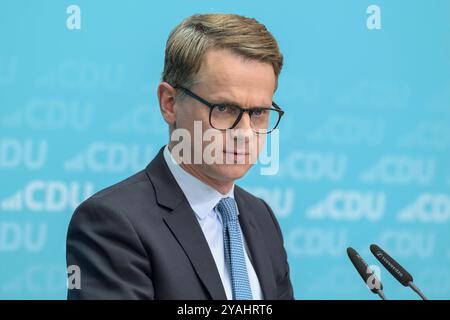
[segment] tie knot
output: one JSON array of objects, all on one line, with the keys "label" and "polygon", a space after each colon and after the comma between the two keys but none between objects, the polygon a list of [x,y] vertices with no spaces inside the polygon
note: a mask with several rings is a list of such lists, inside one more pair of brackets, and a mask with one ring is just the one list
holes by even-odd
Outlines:
[{"label": "tie knot", "polygon": [[223,219],[225,224],[229,221],[237,220],[237,216],[236,203],[234,199],[230,197],[226,197],[228,198],[222,198],[219,202],[217,206],[217,208]]}]

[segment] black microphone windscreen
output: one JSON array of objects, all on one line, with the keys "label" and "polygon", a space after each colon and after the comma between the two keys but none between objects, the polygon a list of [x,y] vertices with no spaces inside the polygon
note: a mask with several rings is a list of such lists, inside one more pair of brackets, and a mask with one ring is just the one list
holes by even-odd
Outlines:
[{"label": "black microphone windscreen", "polygon": [[351,247],[347,247],[347,253],[351,261],[363,280],[372,292],[376,293],[384,288],[378,278],[369,267],[362,257]]},{"label": "black microphone windscreen", "polygon": [[413,278],[401,265],[378,246],[373,243],[370,247],[371,251],[374,255],[392,275],[404,286],[408,286],[410,282],[413,282]]}]

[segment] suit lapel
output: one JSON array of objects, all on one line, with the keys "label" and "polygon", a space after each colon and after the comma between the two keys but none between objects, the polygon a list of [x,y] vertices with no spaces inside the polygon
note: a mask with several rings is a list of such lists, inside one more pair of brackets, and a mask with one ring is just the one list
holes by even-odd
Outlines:
[{"label": "suit lapel", "polygon": [[[158,154],[146,168],[146,172],[154,187],[158,204],[172,210],[163,218],[166,224],[182,247],[189,259],[197,275],[208,291],[212,299],[218,299],[223,300],[227,299],[214,259],[198,222],[193,211],[178,184],[166,164],[163,155],[163,147]],[[264,295],[264,299],[268,300],[277,299],[276,284],[273,274],[272,265],[267,253],[263,236],[253,218],[252,212],[257,212],[262,209],[254,207],[250,201],[246,201],[239,187],[235,187],[235,198],[239,211],[239,220],[252,260],[253,266],[258,277]]]},{"label": "suit lapel", "polygon": [[252,217],[251,212],[257,212],[261,209],[253,208],[249,202],[245,201],[239,188],[235,188],[235,197],[239,212],[239,222],[252,258],[253,266],[257,275],[264,295],[264,299],[269,300],[273,300],[277,298],[276,287],[276,282],[273,275],[272,265],[267,253],[263,236]]},{"label": "suit lapel", "polygon": [[227,300],[227,298],[212,254],[199,224],[195,217],[195,214],[186,200],[170,214],[163,218],[166,223],[186,253],[194,268],[198,276],[207,289],[213,299]]},{"label": "suit lapel", "polygon": [[159,204],[171,210],[168,214],[164,216],[164,221],[182,247],[189,259],[197,275],[209,293],[212,299],[223,300],[227,299],[214,259],[198,222],[192,209],[165,162],[163,154],[163,149],[161,149],[156,157],[146,168],[147,175],[154,185],[157,201]]}]

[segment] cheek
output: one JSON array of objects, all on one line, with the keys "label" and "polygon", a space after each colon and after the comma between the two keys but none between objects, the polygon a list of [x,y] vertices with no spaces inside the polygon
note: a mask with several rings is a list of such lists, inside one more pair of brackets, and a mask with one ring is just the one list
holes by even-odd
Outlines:
[{"label": "cheek", "polygon": [[183,107],[178,108],[176,115],[176,118],[177,128],[184,128],[190,130],[192,127],[193,129],[193,119],[191,119],[192,115],[188,112],[186,111],[186,107],[183,106]]},{"label": "cheek", "polygon": [[190,131],[193,138],[194,130],[194,122],[201,121],[202,123],[201,129],[204,131],[209,128],[209,109],[203,106],[191,105],[184,105],[179,107],[176,114],[176,118],[177,128],[182,128],[186,129]]},{"label": "cheek", "polygon": [[259,152],[260,151],[264,148],[266,141],[267,135],[260,135],[256,136],[258,148]]},{"label": "cheek", "polygon": [[253,136],[252,141],[249,145],[249,161],[254,164],[257,160],[261,151],[263,150],[265,143],[266,139],[265,135],[257,135]]}]

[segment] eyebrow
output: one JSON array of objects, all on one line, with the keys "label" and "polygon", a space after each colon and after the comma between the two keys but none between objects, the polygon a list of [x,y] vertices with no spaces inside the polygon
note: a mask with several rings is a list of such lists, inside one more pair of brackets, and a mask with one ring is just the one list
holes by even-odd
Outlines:
[{"label": "eyebrow", "polygon": [[269,106],[264,105],[256,106],[251,106],[247,108],[243,107],[238,103],[228,98],[218,97],[220,98],[211,98],[211,99],[210,103],[215,104],[226,104],[238,107],[243,109],[247,109],[266,108],[271,108],[272,106],[272,101]]}]

